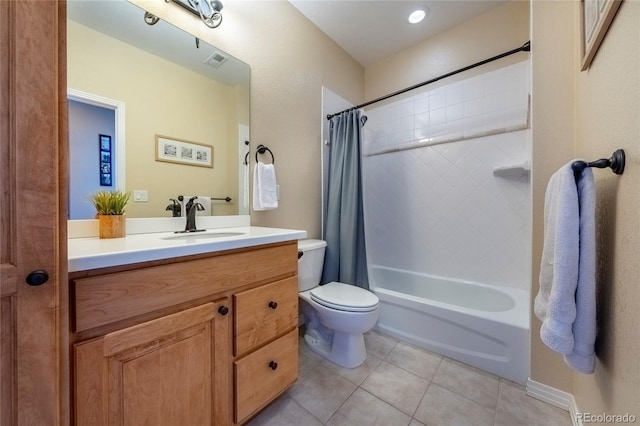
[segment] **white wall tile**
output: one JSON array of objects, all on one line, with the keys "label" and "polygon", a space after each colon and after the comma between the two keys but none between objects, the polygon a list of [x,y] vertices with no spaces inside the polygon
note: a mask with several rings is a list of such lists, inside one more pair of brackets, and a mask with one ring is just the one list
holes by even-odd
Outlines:
[{"label": "white wall tile", "polygon": [[[489,137],[465,140],[373,156],[364,158],[365,216],[369,259],[375,264],[529,290],[530,250],[530,188],[528,176],[515,179],[494,177],[492,168],[529,160],[530,130]],[[521,63],[448,86],[426,92],[400,102],[385,105],[383,113],[377,108],[367,112],[369,117],[364,134],[365,152],[380,144],[384,138],[386,148],[407,143],[407,138],[443,140],[459,134],[469,135],[498,126],[526,124],[529,63]],[[375,131],[366,131],[370,125]]]}]

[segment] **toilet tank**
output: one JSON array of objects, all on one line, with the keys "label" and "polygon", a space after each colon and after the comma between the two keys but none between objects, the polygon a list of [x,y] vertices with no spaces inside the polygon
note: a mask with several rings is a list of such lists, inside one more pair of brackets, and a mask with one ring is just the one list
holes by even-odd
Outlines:
[{"label": "toilet tank", "polygon": [[298,251],[303,253],[301,257],[299,253],[298,266],[298,277],[299,291],[303,291],[308,290],[318,285],[321,279],[324,260],[325,250],[327,245],[326,241],[322,240],[307,239],[298,241]]}]

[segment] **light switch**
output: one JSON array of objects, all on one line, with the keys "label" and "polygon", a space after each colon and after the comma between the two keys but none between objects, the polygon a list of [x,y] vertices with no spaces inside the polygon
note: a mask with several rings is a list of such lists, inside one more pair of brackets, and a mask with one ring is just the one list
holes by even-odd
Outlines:
[{"label": "light switch", "polygon": [[148,191],[146,190],[134,190],[133,193],[133,201],[136,202],[147,202],[148,200]]}]

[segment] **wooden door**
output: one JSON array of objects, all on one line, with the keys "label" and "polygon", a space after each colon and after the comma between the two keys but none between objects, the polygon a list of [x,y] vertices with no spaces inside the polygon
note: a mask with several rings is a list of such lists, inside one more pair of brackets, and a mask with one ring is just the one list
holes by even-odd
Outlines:
[{"label": "wooden door", "polygon": [[148,425],[161,426],[188,425],[192,426],[207,425],[223,426],[229,423],[229,403],[230,385],[228,355],[230,351],[229,344],[229,317],[218,313],[220,308],[227,305],[226,298],[108,334],[103,337],[74,345],[75,409],[75,424],[79,426],[118,425]]},{"label": "wooden door", "polygon": [[[52,1],[0,1],[0,357],[0,425],[55,425],[68,423],[68,360],[64,336],[68,335],[66,315],[66,275],[66,192],[66,92],[65,68],[66,18],[65,4]],[[46,271],[49,279],[43,283],[42,274],[31,280],[36,286],[27,284],[27,275],[36,270]]]}]

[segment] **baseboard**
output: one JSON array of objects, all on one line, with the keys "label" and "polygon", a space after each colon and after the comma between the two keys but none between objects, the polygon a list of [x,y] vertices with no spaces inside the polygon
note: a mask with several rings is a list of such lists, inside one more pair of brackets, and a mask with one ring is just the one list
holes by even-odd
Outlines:
[{"label": "baseboard", "polygon": [[555,406],[569,412],[574,426],[583,426],[582,420],[576,415],[579,411],[576,404],[575,399],[572,394],[559,390],[547,385],[534,381],[529,378],[527,383],[526,390],[527,395],[535,398]]}]

